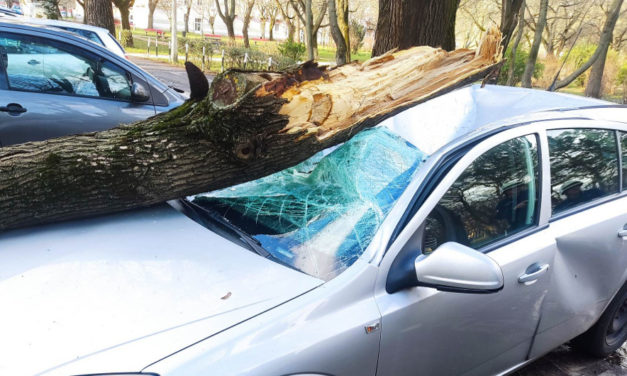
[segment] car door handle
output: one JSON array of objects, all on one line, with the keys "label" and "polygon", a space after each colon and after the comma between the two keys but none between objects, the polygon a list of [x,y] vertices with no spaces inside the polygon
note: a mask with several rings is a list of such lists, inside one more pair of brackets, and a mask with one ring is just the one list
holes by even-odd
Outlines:
[{"label": "car door handle", "polygon": [[27,109],[16,103],[10,103],[6,106],[0,106],[0,111],[3,112],[7,112],[11,115],[17,116],[18,114],[22,113],[27,112]]},{"label": "car door handle", "polygon": [[525,273],[518,278],[518,283],[526,283],[531,282],[536,280],[543,274],[547,272],[549,268],[549,264],[541,265],[535,264],[526,269]]},{"label": "car door handle", "polygon": [[625,238],[627,238],[627,224],[625,224],[622,229],[618,231],[618,237]]}]

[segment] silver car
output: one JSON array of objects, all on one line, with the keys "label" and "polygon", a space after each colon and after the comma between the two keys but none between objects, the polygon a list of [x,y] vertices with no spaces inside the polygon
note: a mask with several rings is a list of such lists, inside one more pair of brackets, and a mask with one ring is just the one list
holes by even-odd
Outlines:
[{"label": "silver car", "polygon": [[0,146],[39,140],[71,134],[105,130],[118,125],[144,119],[183,104],[185,97],[162,83],[129,61],[75,34],[50,27],[32,25],[17,21],[9,21],[2,19],[0,23]]},{"label": "silver car", "polygon": [[517,88],[469,86],[409,109],[296,166],[261,179],[222,190],[195,195],[150,208],[0,233],[0,355],[0,375],[88,375],[120,372],[126,375],[491,375],[511,373],[567,341],[592,354],[603,357],[621,346],[627,337],[627,108],[587,98]]}]

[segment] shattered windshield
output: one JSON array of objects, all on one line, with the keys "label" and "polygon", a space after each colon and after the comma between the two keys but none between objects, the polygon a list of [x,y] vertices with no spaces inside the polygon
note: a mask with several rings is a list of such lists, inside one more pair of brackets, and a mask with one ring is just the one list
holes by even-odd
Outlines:
[{"label": "shattered windshield", "polygon": [[351,265],[363,253],[391,208],[410,182],[414,173],[427,156],[405,140],[383,126],[360,133],[334,150],[326,150],[293,167],[257,180],[221,190],[192,196],[189,200],[203,207],[219,213],[260,242],[263,248],[281,261],[308,274],[325,280],[329,280]]}]

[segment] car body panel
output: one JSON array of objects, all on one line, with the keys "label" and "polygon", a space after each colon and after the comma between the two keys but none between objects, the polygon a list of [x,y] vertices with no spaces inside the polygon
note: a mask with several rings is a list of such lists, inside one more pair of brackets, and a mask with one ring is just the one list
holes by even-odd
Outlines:
[{"label": "car body panel", "polygon": [[24,113],[13,115],[6,112],[0,112],[0,143],[4,146],[31,141],[38,141],[61,136],[105,130],[119,124],[130,123],[155,115],[155,106],[97,98],[18,91],[8,91],[0,90],[0,102],[4,105],[8,103],[17,103],[28,110]]},{"label": "car body panel", "polygon": [[0,235],[3,246],[0,251],[0,303],[2,310],[0,352],[14,356],[0,358],[0,374],[32,374],[48,370],[55,375],[54,368],[66,363],[88,358],[105,350],[121,347],[123,355],[112,363],[89,360],[89,366],[82,365],[80,373],[93,372],[105,366],[107,372],[137,370],[160,357],[213,334],[319,286],[321,281],[265,259],[207,230],[167,205],[153,208],[32,229],[12,231]]}]

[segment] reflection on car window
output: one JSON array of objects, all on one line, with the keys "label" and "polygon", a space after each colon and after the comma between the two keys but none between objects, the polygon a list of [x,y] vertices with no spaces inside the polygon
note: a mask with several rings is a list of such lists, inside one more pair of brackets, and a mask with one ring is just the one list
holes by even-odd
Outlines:
[{"label": "reflection on car window", "polygon": [[625,132],[620,132],[621,141],[622,159],[622,183],[623,191],[627,190],[627,133]]},{"label": "reflection on car window", "polygon": [[608,130],[586,129],[561,129],[547,131],[549,146],[551,169],[552,201],[553,214],[559,213],[603,196],[618,192],[618,164],[616,132]]},{"label": "reflection on car window", "polygon": [[82,36],[102,46],[104,46],[103,42],[100,39],[97,35],[97,34],[91,31],[87,30],[69,27],[63,26],[62,29],[69,31]]},{"label": "reflection on car window", "polygon": [[48,93],[97,97],[129,101],[131,97],[130,83],[126,72],[112,64],[101,59],[94,55],[82,54],[70,48],[66,49],[59,43],[25,36],[0,33],[0,47],[5,49],[8,63],[6,70],[9,89]]},{"label": "reflection on car window", "polygon": [[258,240],[265,249],[279,260],[313,276],[326,280],[331,279],[356,261],[369,245],[379,227],[396,201],[406,188],[418,167],[424,162],[427,155],[384,127],[363,131],[331,152],[321,152],[301,164],[261,179],[229,188],[192,197],[193,202],[220,214]]},{"label": "reflection on car window", "polygon": [[537,224],[539,195],[538,188],[538,164],[537,141],[535,136],[527,136],[508,141],[489,150],[472,163],[449,189],[427,218],[423,240],[423,252],[427,254],[433,251],[440,245],[448,241],[454,241],[476,249]]}]

